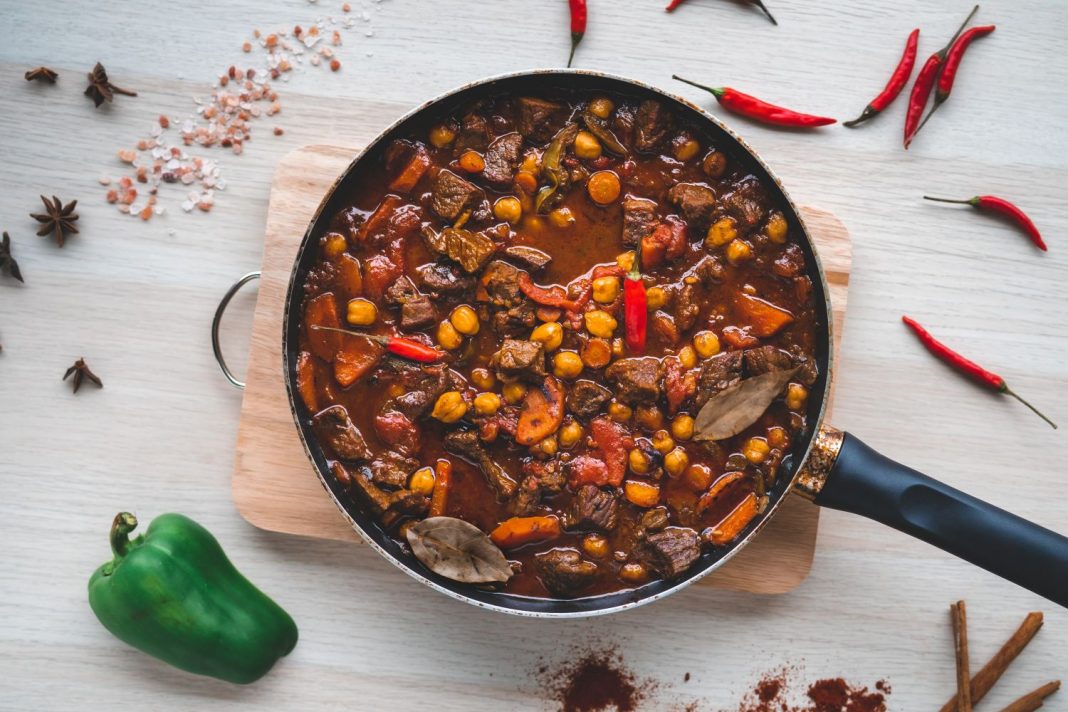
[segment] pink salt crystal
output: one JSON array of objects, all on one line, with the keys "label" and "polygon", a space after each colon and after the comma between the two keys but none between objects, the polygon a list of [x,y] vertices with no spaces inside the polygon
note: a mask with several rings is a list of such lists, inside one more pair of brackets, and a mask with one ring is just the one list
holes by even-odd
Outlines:
[{"label": "pink salt crystal", "polygon": [[111,182],[111,178],[107,176],[100,176],[102,177],[98,178],[98,182],[102,185],[106,186],[110,184]]},{"label": "pink salt crystal", "polygon": [[126,149],[122,149],[117,152],[117,156],[119,160],[125,163],[133,163],[137,156],[136,151]]},{"label": "pink salt crystal", "polygon": [[252,47],[250,42],[247,41],[243,43],[242,47],[243,51],[247,53],[251,52]]},{"label": "pink salt crystal", "polygon": [[284,131],[281,127],[274,127],[273,132],[275,136],[279,136],[283,135]]},{"label": "pink salt crystal", "polygon": [[107,190],[106,199],[108,203],[114,203],[118,201],[118,191],[115,189]]},{"label": "pink salt crystal", "polygon": [[139,216],[143,221],[147,221],[151,218],[153,213],[151,205],[147,205],[139,212]]},{"label": "pink salt crystal", "polygon": [[163,114],[158,117],[158,122],[160,126],[164,129],[169,128],[170,124],[169,118]]}]

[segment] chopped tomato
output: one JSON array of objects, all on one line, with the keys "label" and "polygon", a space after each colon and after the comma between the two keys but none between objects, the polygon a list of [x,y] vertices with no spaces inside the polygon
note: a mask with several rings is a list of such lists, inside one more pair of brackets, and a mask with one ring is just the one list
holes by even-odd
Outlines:
[{"label": "chopped tomato", "polygon": [[760,337],[770,337],[795,320],[792,313],[765,300],[743,293],[735,297],[735,306],[743,321],[749,325],[753,334]]},{"label": "chopped tomato", "polygon": [[608,468],[604,461],[587,455],[575,457],[568,465],[569,473],[569,484],[574,490],[586,484],[601,486],[609,484]]},{"label": "chopped tomato", "polygon": [[552,376],[546,376],[540,387],[531,389],[526,393],[520,411],[515,438],[517,443],[524,445],[532,445],[555,433],[563,421],[565,393],[558,380]]},{"label": "chopped tomato", "polygon": [[628,451],[633,447],[633,439],[627,429],[620,424],[604,416],[599,416],[590,422],[590,432],[596,447],[607,468],[607,482],[617,487],[622,481],[626,471]]},{"label": "chopped tomato", "polygon": [[420,432],[419,427],[403,414],[397,411],[387,411],[376,416],[374,422],[374,428],[377,435],[389,446],[412,453],[417,452],[420,446]]},{"label": "chopped tomato", "polygon": [[351,385],[378,363],[384,353],[384,349],[380,344],[365,338],[350,336],[338,335],[341,339],[341,345],[335,356],[334,363],[334,371],[335,379],[339,385],[346,388]]},{"label": "chopped tomato", "polygon": [[694,374],[685,369],[677,357],[665,358],[665,372],[664,383],[669,415],[674,415],[685,400],[696,392],[696,378]]},{"label": "chopped tomato", "polygon": [[675,216],[668,216],[664,222],[659,224],[650,234],[641,239],[641,259],[643,269],[652,269],[658,266],[666,259],[675,259],[681,256],[685,251],[688,241],[686,224],[680,219]]},{"label": "chopped tomato", "polygon": [[340,328],[341,324],[338,316],[336,299],[333,293],[328,292],[319,295],[308,301],[305,306],[304,323],[308,338],[308,346],[315,355],[328,362],[332,362],[339,348],[341,336],[335,332],[311,328],[317,326],[333,328]]},{"label": "chopped tomato", "polygon": [[364,260],[364,268],[363,283],[366,294],[375,299],[381,299],[386,289],[391,284],[402,274],[402,270],[394,262],[384,255],[373,255]]},{"label": "chopped tomato", "polygon": [[642,269],[648,271],[654,269],[662,264],[666,256],[666,244],[661,238],[661,233],[668,233],[668,228],[662,224],[647,236],[641,238],[640,251]]},{"label": "chopped tomato", "polygon": [[535,302],[544,306],[561,308],[567,311],[578,312],[583,305],[580,301],[568,299],[566,290],[558,285],[553,285],[549,287],[542,287],[534,283],[529,274],[525,272],[520,272],[517,281],[520,291],[526,296]]},{"label": "chopped tomato", "polygon": [[358,242],[364,242],[376,236],[385,229],[393,213],[403,202],[401,198],[395,195],[387,195],[380,203],[359,229],[356,236]]}]

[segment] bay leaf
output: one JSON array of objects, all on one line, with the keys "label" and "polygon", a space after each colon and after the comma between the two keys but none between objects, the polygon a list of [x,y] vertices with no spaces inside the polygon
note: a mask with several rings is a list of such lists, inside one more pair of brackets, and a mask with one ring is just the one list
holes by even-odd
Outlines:
[{"label": "bay leaf", "polygon": [[760,375],[744,379],[712,396],[700,410],[695,420],[693,440],[722,440],[738,434],[758,420],[779,395],[799,368],[769,371]]},{"label": "bay leaf", "polygon": [[501,550],[492,541],[489,536],[472,524],[454,517],[439,516],[425,519],[408,528],[407,539],[416,557],[431,570],[444,577],[464,583],[506,582],[513,574],[511,567]]}]

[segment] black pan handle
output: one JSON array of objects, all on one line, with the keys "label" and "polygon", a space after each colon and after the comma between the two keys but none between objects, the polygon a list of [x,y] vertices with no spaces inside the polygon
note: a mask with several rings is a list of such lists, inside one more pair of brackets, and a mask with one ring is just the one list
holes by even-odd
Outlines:
[{"label": "black pan handle", "polygon": [[854,436],[846,433],[836,460],[823,487],[813,501],[818,505],[862,515],[927,542],[1068,608],[1068,538],[966,494],[879,454]]}]

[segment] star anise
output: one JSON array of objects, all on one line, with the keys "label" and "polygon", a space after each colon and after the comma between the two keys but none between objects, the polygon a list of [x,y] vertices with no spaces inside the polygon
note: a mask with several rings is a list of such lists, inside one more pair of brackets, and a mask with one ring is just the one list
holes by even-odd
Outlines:
[{"label": "star anise", "polygon": [[88,75],[89,85],[83,94],[92,98],[96,107],[105,102],[113,102],[114,93],[129,96],[137,96],[136,92],[120,88],[110,83],[105,69],[99,61]]},{"label": "star anise", "polygon": [[62,380],[66,381],[69,377],[73,375],[73,392],[77,393],[85,378],[102,388],[103,386],[101,379],[94,374],[88,367],[83,358],[79,358],[66,372]]},{"label": "star anise", "polygon": [[30,70],[24,74],[26,81],[37,81],[46,82],[54,85],[59,74],[46,66],[41,66]]},{"label": "star anise", "polygon": [[11,255],[10,244],[11,246],[11,240],[6,230],[2,236],[2,241],[0,241],[0,273],[5,271],[20,282],[24,282],[18,264]]},{"label": "star anise", "polygon": [[47,212],[43,214],[31,214],[32,217],[42,224],[37,233],[38,236],[45,236],[50,233],[54,234],[59,247],[64,247],[66,233],[78,234],[79,230],[74,223],[80,218],[74,211],[78,200],[71,202],[64,207],[58,197],[53,196],[51,201],[42,194],[41,199]]}]

